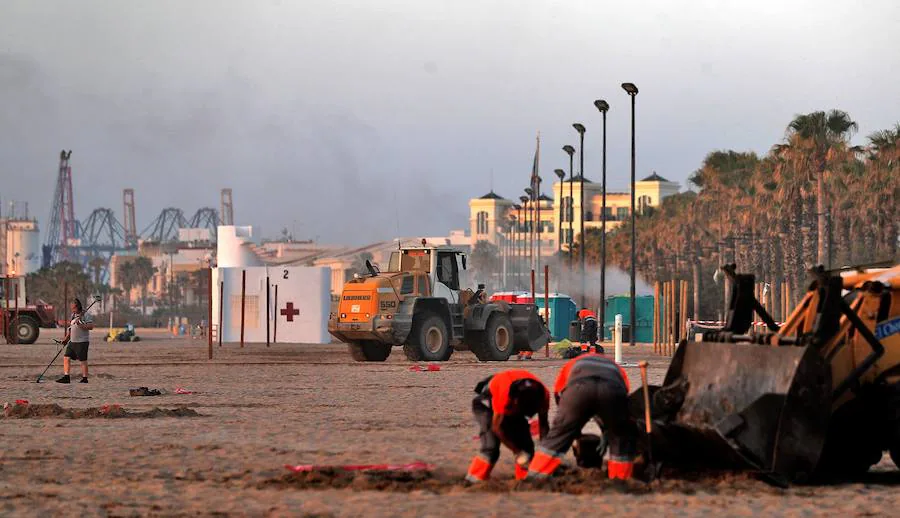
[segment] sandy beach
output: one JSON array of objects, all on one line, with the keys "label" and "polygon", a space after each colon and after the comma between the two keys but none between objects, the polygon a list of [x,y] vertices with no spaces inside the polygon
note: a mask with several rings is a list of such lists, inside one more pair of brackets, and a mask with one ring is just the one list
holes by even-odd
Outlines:
[{"label": "sandy beach", "polygon": [[[544,359],[542,354],[529,363],[480,364],[470,353],[457,353],[436,372],[413,372],[398,348],[385,364],[353,363],[343,346],[259,345],[215,347],[215,360],[206,360],[206,341],[169,337],[159,332],[141,331],[143,342],[91,345],[91,383],[62,385],[51,382],[61,373],[61,360],[49,371],[47,383],[34,382],[57,349],[49,340],[60,332],[44,329],[37,345],[0,345],[0,401],[28,400],[30,405],[56,404],[69,414],[0,418],[0,515],[57,516],[351,516],[477,516],[615,514],[619,516],[780,515],[799,516],[822,515],[867,516],[891,515],[900,500],[896,488],[900,478],[888,456],[866,480],[836,486],[777,489],[748,477],[661,481],[651,486],[610,484],[597,471],[586,484],[560,484],[549,488],[517,487],[512,481],[512,464],[507,451],[495,471],[495,481],[486,488],[467,488],[458,483],[476,449],[475,426],[469,411],[473,384],[491,372],[524,365],[550,384],[563,361]],[[416,461],[435,464],[435,471],[418,479],[385,480],[370,476],[300,479],[289,476],[285,464],[402,464]],[[651,361],[651,382],[661,379],[667,361],[641,346],[626,352],[626,362]],[[163,390],[162,396],[130,397],[128,389],[143,386]],[[103,415],[103,405],[120,405],[119,418]],[[638,369],[629,368],[633,387],[640,385]],[[189,409],[172,418],[157,410]],[[194,394],[175,394],[178,387]]]}]

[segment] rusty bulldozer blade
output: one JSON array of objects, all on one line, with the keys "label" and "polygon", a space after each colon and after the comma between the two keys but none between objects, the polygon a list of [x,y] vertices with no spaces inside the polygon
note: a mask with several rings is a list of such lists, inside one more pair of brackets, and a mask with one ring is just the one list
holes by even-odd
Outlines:
[{"label": "rusty bulldozer blade", "polygon": [[806,479],[815,469],[825,441],[831,406],[831,380],[824,359],[811,347],[768,348],[757,345],[705,342],[683,343],[674,357],[663,387],[655,388],[651,405],[654,415],[662,419],[654,421],[652,441],[656,455],[677,465],[756,470],[777,479],[792,481]]}]

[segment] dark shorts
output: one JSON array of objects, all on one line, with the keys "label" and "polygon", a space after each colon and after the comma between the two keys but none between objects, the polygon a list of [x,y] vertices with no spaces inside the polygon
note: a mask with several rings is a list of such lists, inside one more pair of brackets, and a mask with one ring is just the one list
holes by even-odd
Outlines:
[{"label": "dark shorts", "polygon": [[88,361],[88,356],[89,342],[69,342],[63,356],[81,361]]}]

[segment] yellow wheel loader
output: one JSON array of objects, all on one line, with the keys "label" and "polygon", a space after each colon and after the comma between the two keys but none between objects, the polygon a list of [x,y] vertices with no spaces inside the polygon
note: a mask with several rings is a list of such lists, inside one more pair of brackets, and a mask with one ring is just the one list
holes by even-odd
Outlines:
[{"label": "yellow wheel loader", "polygon": [[447,361],[454,350],[471,350],[480,361],[504,361],[519,351],[536,351],[549,343],[549,332],[533,304],[512,304],[504,302],[487,302],[482,289],[477,292],[464,288],[468,283],[466,255],[458,249],[444,246],[427,246],[424,242],[422,246],[402,248],[392,253],[387,272],[382,272],[367,260],[366,265],[368,273],[348,281],[344,286],[337,309],[329,317],[328,330],[335,338],[347,343],[352,357],[358,361],[386,361],[394,346],[402,346],[407,359],[415,361]]},{"label": "yellow wheel loader", "polygon": [[[850,477],[865,472],[888,450],[895,464],[900,465],[900,266],[836,273],[814,268],[808,292],[783,325],[778,326],[754,296],[754,275],[736,274],[734,264],[723,268],[733,288],[725,326],[679,344],[661,387],[651,387],[652,434],[648,437],[653,457],[669,467],[743,469],[756,471],[775,484]],[[644,406],[640,390],[630,396],[630,412],[643,426]],[[767,324],[766,332],[750,332],[754,312]]]}]

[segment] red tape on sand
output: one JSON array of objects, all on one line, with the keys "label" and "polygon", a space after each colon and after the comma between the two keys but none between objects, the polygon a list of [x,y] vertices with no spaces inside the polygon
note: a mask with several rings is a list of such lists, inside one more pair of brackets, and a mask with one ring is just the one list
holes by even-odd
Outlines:
[{"label": "red tape on sand", "polygon": [[296,473],[317,471],[330,470],[357,471],[429,471],[434,469],[435,465],[422,462],[414,462],[407,464],[380,464],[358,465],[285,465],[285,468]]}]

